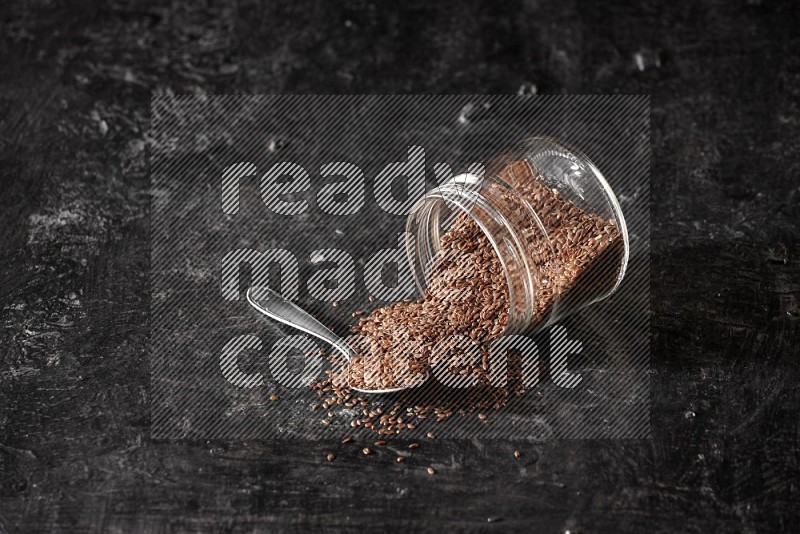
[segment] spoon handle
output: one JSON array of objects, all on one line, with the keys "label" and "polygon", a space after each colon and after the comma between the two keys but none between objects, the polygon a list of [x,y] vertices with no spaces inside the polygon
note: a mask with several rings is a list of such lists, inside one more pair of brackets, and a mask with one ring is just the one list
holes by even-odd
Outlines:
[{"label": "spoon handle", "polygon": [[246,297],[251,306],[263,314],[273,319],[325,341],[344,354],[349,360],[353,355],[352,350],[335,334],[307,312],[268,288],[264,287],[252,287],[247,290]]}]

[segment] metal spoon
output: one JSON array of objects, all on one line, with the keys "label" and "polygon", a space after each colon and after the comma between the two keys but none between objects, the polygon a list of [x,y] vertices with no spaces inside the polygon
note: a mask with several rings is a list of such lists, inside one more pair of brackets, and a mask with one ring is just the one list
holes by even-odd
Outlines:
[{"label": "metal spoon", "polygon": [[[356,351],[307,312],[268,288],[259,287],[255,293],[258,297],[254,296],[254,287],[247,289],[246,298],[250,305],[259,312],[275,320],[318,338],[329,344],[342,353],[347,358],[348,362],[357,355]],[[420,385],[428,378],[427,373],[424,378],[412,386],[384,389],[366,390],[350,386],[348,377],[348,387],[358,392],[374,394],[384,394],[398,392]]]}]

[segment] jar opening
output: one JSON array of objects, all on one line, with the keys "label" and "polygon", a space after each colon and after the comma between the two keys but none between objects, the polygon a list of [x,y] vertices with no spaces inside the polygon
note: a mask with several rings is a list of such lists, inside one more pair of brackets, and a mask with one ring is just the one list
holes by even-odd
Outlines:
[{"label": "jar opening", "polygon": [[488,241],[503,270],[508,300],[508,319],[502,334],[521,331],[530,323],[532,311],[530,304],[534,299],[535,285],[523,246],[501,210],[492,204],[490,198],[478,192],[486,184],[482,177],[472,174],[461,174],[441,186],[430,191],[413,206],[406,227],[406,254],[418,289],[423,296],[429,283],[434,260],[442,250],[442,238],[459,214],[465,214],[476,224]]}]

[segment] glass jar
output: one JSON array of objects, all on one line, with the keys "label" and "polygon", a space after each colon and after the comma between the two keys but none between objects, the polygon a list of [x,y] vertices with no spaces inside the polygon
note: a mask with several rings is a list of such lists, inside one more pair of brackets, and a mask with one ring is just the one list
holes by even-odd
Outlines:
[{"label": "glass jar", "polygon": [[582,153],[553,138],[537,137],[524,141],[515,149],[487,163],[483,176],[469,173],[459,175],[430,191],[412,207],[406,222],[406,251],[418,289],[425,295],[436,259],[442,251],[441,238],[458,216],[472,218],[487,237],[504,270],[509,308],[503,335],[537,330],[608,296],[616,290],[624,276],[629,256],[629,239],[621,208],[611,188],[597,167]]}]

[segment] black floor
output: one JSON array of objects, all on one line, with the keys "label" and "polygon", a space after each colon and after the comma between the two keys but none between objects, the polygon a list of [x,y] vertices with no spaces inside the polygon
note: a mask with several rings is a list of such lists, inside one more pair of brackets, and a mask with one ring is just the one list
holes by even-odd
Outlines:
[{"label": "black floor", "polygon": [[[438,4],[419,0],[388,11],[370,3],[276,2],[241,1],[224,8],[176,1],[167,10],[158,2],[18,2],[0,5],[0,233],[4,252],[0,258],[0,532],[353,530],[378,529],[553,532],[726,532],[797,531],[800,494],[800,34],[800,3],[752,0],[657,3],[517,2]],[[652,95],[652,439],[648,441],[556,441],[524,446],[520,461],[512,453],[520,444],[492,441],[433,442],[425,447],[427,461],[445,466],[435,476],[394,463],[392,454],[365,460],[355,450],[323,442],[211,443],[151,441],[148,348],[149,201],[146,149],[151,93],[514,93],[533,84],[539,93],[647,93]],[[335,448],[338,461],[326,463],[323,452]]]}]

